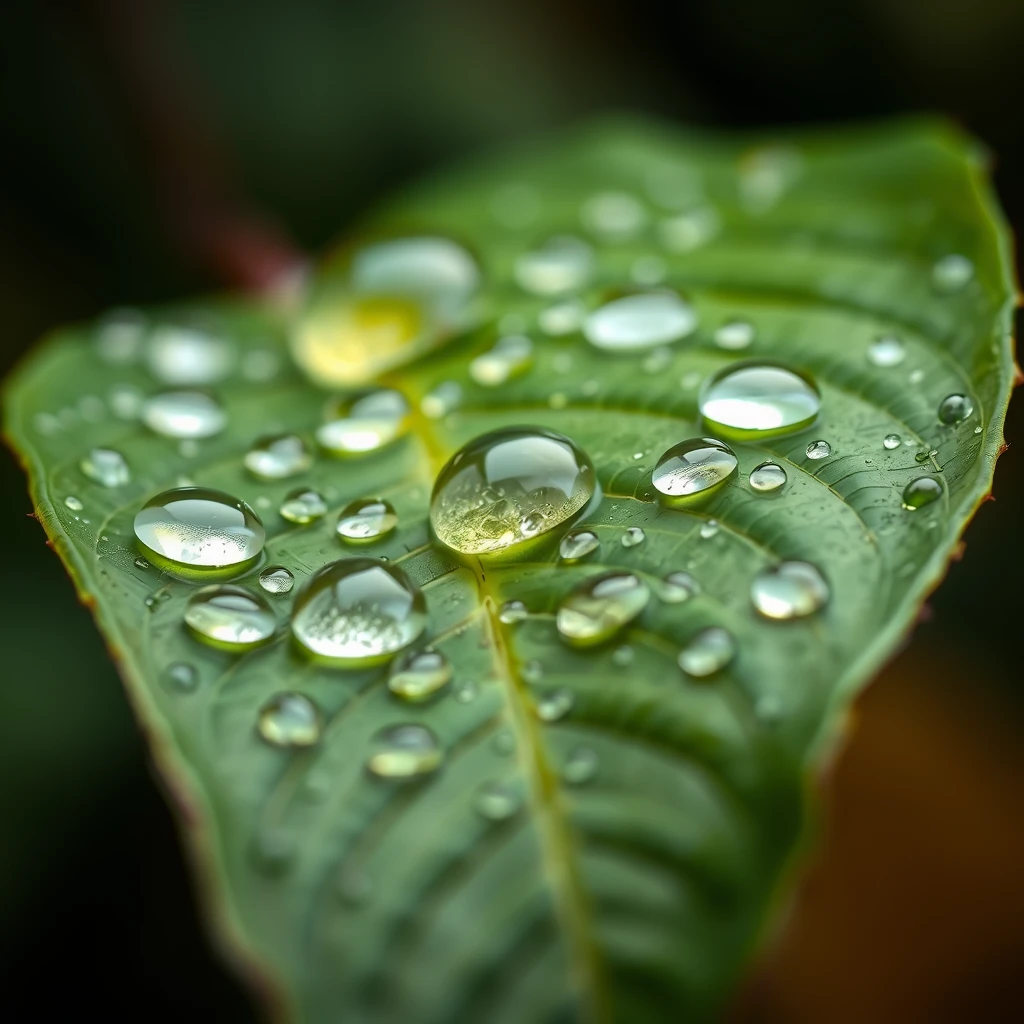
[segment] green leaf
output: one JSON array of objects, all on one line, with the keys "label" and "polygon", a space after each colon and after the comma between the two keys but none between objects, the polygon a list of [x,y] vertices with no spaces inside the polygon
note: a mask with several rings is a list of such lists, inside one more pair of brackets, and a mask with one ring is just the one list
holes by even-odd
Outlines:
[{"label": "green leaf", "polygon": [[[146,395],[161,387],[127,341],[120,352],[94,344],[110,326],[60,332],[23,366],[8,392],[7,431],[27,464],[40,518],[107,638],[173,798],[224,947],[274,999],[304,1021],[692,1020],[718,1013],[760,936],[808,831],[807,773],[830,752],[851,698],[891,652],[942,575],[968,518],[989,491],[1013,371],[1009,336],[1014,295],[1007,237],[975,145],[944,124],[916,122],[766,143],[687,134],[641,123],[611,123],[426,184],[372,218],[313,283],[309,306],[220,300],[150,314],[151,325],[189,323],[228,340],[241,366],[218,385],[229,427],[192,451],[130,420],[132,387]],[[425,637],[454,664],[454,682],[425,703],[403,703],[385,686],[386,667],[343,671],[311,661],[285,639],[292,594],[272,598],[281,629],[276,642],[238,657],[201,645],[182,628],[183,607],[196,586],[137,561],[131,521],[144,500],[184,478],[245,498],[267,524],[266,561],[286,564],[301,582],[324,563],[357,552],[399,562],[424,590],[430,619]],[[475,255],[482,285],[449,308],[442,289],[349,322],[353,359],[332,369],[353,386],[374,367],[417,408],[407,437],[358,459],[320,458],[299,478],[257,483],[241,465],[255,436],[281,429],[312,439],[325,398],[285,357],[290,330],[309,364],[308,331],[344,303],[352,252],[378,239],[419,233],[454,239]],[[443,460],[480,433],[524,421],[571,436],[592,458],[605,497],[584,515],[602,546],[579,565],[562,565],[552,543],[493,566],[458,560],[431,541],[427,518],[430,487]],[[665,448],[700,433],[697,386],[712,373],[744,357],[771,357],[813,376],[823,395],[818,421],[793,435],[734,443],[740,472],[702,505],[677,510],[652,501],[651,468]],[[580,579],[620,566],[656,582],[671,570],[691,572],[702,591],[678,605],[655,599],[617,644],[578,651],[559,641],[552,612]],[[700,316],[697,332],[660,352],[599,352],[572,326],[574,315],[639,284],[679,289]],[[530,295],[515,282],[516,257],[554,235],[588,236],[595,251],[594,275],[572,300]],[[832,589],[827,606],[805,619],[773,623],[751,609],[752,577],[785,558],[815,563]],[[372,738],[382,726],[426,723],[446,751],[439,771],[415,781],[374,779],[365,769]],[[254,729],[260,707],[282,689],[308,695],[327,723],[316,747],[290,751],[266,745]],[[401,525],[392,536],[353,553],[334,537],[335,513],[352,498],[377,494],[393,502]],[[474,383],[468,365],[495,342],[496,327],[534,338],[533,366],[497,388]],[[707,625],[728,628],[739,654],[717,675],[693,680],[676,666],[678,649]],[[276,514],[281,498],[299,483],[322,489],[333,511],[317,524],[297,528]],[[133,470],[129,484],[105,489],[82,476],[79,460],[93,446],[119,449]],[[462,407],[436,420],[419,412],[420,399],[446,380],[463,385]],[[903,488],[921,474],[944,481],[941,499],[912,513],[900,507]],[[789,482],[774,495],[751,490],[747,474],[767,458],[785,467]],[[715,344],[715,329],[737,318],[754,325],[754,342],[742,353]],[[940,425],[936,407],[951,393],[970,395],[975,412],[958,426]],[[889,334],[902,338],[906,357],[894,367],[873,365],[868,346]],[[545,722],[535,706],[558,687],[573,698],[566,716]],[[194,665],[200,682],[187,694],[166,683],[172,662]],[[502,624],[496,608],[516,598],[532,613],[522,623]],[[428,330],[403,346],[402,318],[426,317]],[[811,461],[804,451],[817,438],[829,441],[831,456]],[[626,548],[622,530],[639,526],[647,540]],[[256,568],[235,582],[259,593]],[[915,445],[882,446],[889,433]]]}]

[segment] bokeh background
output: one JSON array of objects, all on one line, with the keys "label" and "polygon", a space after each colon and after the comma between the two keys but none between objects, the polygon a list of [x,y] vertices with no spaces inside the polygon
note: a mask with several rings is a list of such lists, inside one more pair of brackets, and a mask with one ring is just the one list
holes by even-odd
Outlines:
[{"label": "bokeh background", "polygon": [[[710,127],[765,126],[858,120],[915,111],[946,112],[994,150],[997,189],[1013,224],[1024,219],[1024,119],[1021,115],[1024,4],[1018,0],[700,0],[696,2],[533,0],[342,3],[337,0],[21,1],[0,12],[0,374],[50,328],[117,306],[167,301],[260,275],[279,263],[289,244],[312,252],[339,235],[360,210],[416,176],[466,155],[561,127],[596,111],[637,110]],[[1016,1020],[1024,942],[1024,702],[1019,677],[1024,483],[1024,407],[1011,411],[994,493],[966,534],[966,548],[909,643],[859,703],[849,746],[823,783],[829,797],[818,852],[785,921],[754,967],[730,1015],[737,1022]],[[21,473],[6,452],[0,458],[0,951],[6,974],[4,1004],[20,1021],[101,1015],[107,1021],[254,1021],[260,1015],[211,952],[164,804],[111,664],[31,512]]]}]

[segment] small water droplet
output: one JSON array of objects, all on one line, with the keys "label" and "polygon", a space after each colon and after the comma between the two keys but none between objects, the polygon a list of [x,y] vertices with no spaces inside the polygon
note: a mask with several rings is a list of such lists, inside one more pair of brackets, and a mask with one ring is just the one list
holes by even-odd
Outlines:
[{"label": "small water droplet", "polygon": [[290,592],[294,585],[294,576],[288,568],[278,565],[272,565],[264,569],[259,576],[259,583],[266,592],[274,594],[284,594]]},{"label": "small water droplet", "polygon": [[885,436],[883,440],[883,447],[887,450],[895,450],[899,448],[901,444],[901,437],[897,434],[893,433]]},{"label": "small water droplet", "polygon": [[189,327],[170,325],[161,325],[153,329],[146,346],[145,359],[151,374],[162,383],[175,386],[212,384],[220,381],[230,373],[235,361],[234,349],[226,340]]},{"label": "small water droplet", "polygon": [[634,527],[627,527],[623,532],[620,538],[620,542],[623,547],[628,548],[636,547],[644,542],[646,538],[646,534],[642,528],[633,526]]},{"label": "small water droplet", "polygon": [[67,508],[72,511],[82,511],[84,507],[83,503],[77,496],[69,495],[64,498],[64,503]]},{"label": "small water droplet", "polygon": [[667,290],[630,295],[607,302],[589,315],[584,325],[585,338],[596,348],[611,351],[627,351],[649,348],[678,340],[692,333],[698,324],[694,309],[676,293]]},{"label": "small water droplet", "polygon": [[799,561],[787,561],[760,571],[754,578],[751,585],[751,600],[756,610],[767,619],[786,620],[808,616],[821,609],[829,599],[829,588],[818,569],[810,563]]},{"label": "small water droplet", "polygon": [[463,388],[457,381],[441,381],[421,399],[420,407],[422,412],[427,418],[436,420],[441,419],[454,411],[461,405],[463,398]]},{"label": "small water droplet", "polygon": [[271,639],[276,629],[276,619],[265,599],[240,587],[225,585],[214,585],[195,592],[189,600],[184,615],[185,624],[196,638],[212,646],[232,651],[248,650],[263,644]]},{"label": "small water droplet", "polygon": [[126,461],[121,453],[112,449],[94,448],[81,461],[79,465],[82,472],[88,479],[105,487],[112,488],[122,486],[128,483],[130,479],[130,471]]},{"label": "small water droplet", "polygon": [[908,380],[911,385],[918,385],[924,380],[925,374],[923,369],[915,369],[908,375]]},{"label": "small water droplet", "polygon": [[279,434],[261,437],[255,441],[244,457],[245,468],[260,480],[268,481],[283,479],[305,471],[312,465],[312,456],[305,443],[299,436],[292,434]]},{"label": "small water droplet", "polygon": [[658,256],[651,254],[647,254],[636,258],[630,266],[630,276],[634,282],[642,286],[650,287],[661,283],[667,275],[668,269],[665,261]]},{"label": "small water droplet", "polygon": [[928,462],[939,454],[936,448],[919,452],[915,454],[915,461],[920,464]]},{"label": "small water droplet", "polygon": [[563,336],[577,331],[583,323],[587,311],[578,300],[568,300],[556,304],[543,310],[538,316],[538,325],[544,333],[550,336]]},{"label": "small water droplet", "polygon": [[641,362],[641,368],[643,372],[653,375],[662,373],[670,366],[674,359],[674,353],[670,348],[664,347],[659,347],[652,350]]},{"label": "small water droplet", "polygon": [[592,232],[607,241],[616,242],[626,240],[635,236],[645,226],[647,219],[646,209],[640,201],[628,193],[617,191],[603,191],[590,196],[584,203],[581,214],[584,225]]},{"label": "small water droplet", "polygon": [[719,671],[732,661],[736,652],[734,639],[728,631],[721,627],[708,627],[698,632],[678,654],[678,664],[687,675],[698,678],[709,676]]},{"label": "small water droplet", "polygon": [[475,700],[479,693],[479,688],[475,681],[467,680],[460,683],[453,688],[453,695],[456,701],[460,703],[467,704]]},{"label": "small water droplet", "polygon": [[378,450],[405,434],[409,425],[409,406],[401,392],[390,389],[377,389],[338,400],[328,409],[328,420],[316,430],[316,441],[327,454],[341,457],[359,455]]},{"label": "small water droplet", "polygon": [[883,335],[873,341],[867,351],[868,361],[877,367],[886,368],[895,366],[903,362],[906,354],[905,346],[902,340],[894,335]]},{"label": "small water droplet", "polygon": [[574,700],[572,692],[565,688],[558,688],[542,695],[538,700],[536,706],[536,711],[538,718],[545,722],[553,722],[558,721],[566,717],[573,707]]},{"label": "small water droplet", "polygon": [[737,469],[738,461],[732,450],[723,443],[712,438],[692,438],[681,442],[668,449],[657,462],[652,477],[653,486],[663,495],[681,502],[697,498],[706,498],[722,487]]},{"label": "small water droplet", "polygon": [[390,691],[409,701],[421,701],[431,696],[448,684],[452,677],[453,672],[451,663],[442,652],[431,650],[408,652],[400,657],[393,663],[388,679],[388,684]]},{"label": "small water droplet", "polygon": [[525,620],[528,616],[529,612],[526,606],[522,601],[516,600],[510,600],[503,604],[499,612],[499,621],[504,624],[514,624]]},{"label": "small water droplet", "polygon": [[569,645],[577,647],[590,647],[611,639],[643,612],[649,601],[650,591],[646,583],[630,572],[614,571],[586,579],[574,588],[560,603],[556,615],[556,623],[559,634]]},{"label": "small water droplet", "polygon": [[902,507],[909,511],[914,511],[930,504],[943,495],[943,488],[940,481],[932,477],[919,477],[907,484],[902,495]]},{"label": "small water droplet", "polygon": [[434,772],[443,763],[444,753],[435,734],[425,726],[417,724],[403,724],[384,728],[375,735],[367,765],[370,772],[382,778],[411,778]]},{"label": "small water droplet", "polygon": [[190,663],[178,661],[168,665],[164,671],[162,677],[165,687],[172,691],[183,693],[190,693],[196,690],[198,686],[199,678],[197,671]]},{"label": "small water droplet", "polygon": [[938,408],[938,419],[941,424],[949,426],[957,425],[969,418],[974,413],[974,406],[970,397],[963,394],[950,394],[941,401]]},{"label": "small water droplet", "polygon": [[469,374],[476,383],[485,387],[496,387],[525,372],[533,361],[533,341],[526,335],[511,335],[499,338],[490,349],[472,360],[469,366]]},{"label": "small water droplet", "polygon": [[750,473],[748,480],[751,488],[760,493],[769,493],[777,491],[787,483],[787,475],[783,467],[771,462],[763,462],[754,468]]},{"label": "small water droplet", "polygon": [[741,320],[732,320],[718,327],[714,332],[713,339],[716,346],[723,350],[734,351],[746,349],[753,343],[755,334],[753,325],[747,321]]},{"label": "small water droplet", "polygon": [[360,498],[349,503],[341,512],[336,527],[336,533],[342,541],[352,544],[376,542],[386,537],[395,530],[398,524],[398,517],[393,507],[388,501],[378,498]]},{"label": "small water droplet", "polygon": [[258,734],[268,743],[274,746],[288,748],[301,748],[313,746],[318,742],[322,731],[322,716],[316,705],[307,697],[299,693],[289,692],[276,694],[260,708],[257,721]]},{"label": "small water droplet", "polygon": [[829,457],[832,453],[831,445],[826,441],[822,439],[818,439],[809,443],[805,450],[806,458],[813,460],[820,460]]},{"label": "small water droplet", "polygon": [[716,519],[710,519],[702,523],[699,531],[700,537],[704,539],[711,539],[719,533],[720,525]]},{"label": "small water droplet", "polygon": [[676,252],[691,252],[710,242],[720,233],[722,225],[721,218],[716,209],[710,206],[701,206],[675,216],[664,219],[659,226],[659,233],[662,243],[666,249]]},{"label": "small water droplet", "polygon": [[772,437],[797,431],[811,424],[820,410],[820,395],[812,379],[779,364],[766,362],[741,362],[725,368],[708,379],[702,387],[699,400],[701,414],[708,425],[727,439],[744,440]]},{"label": "small water droplet", "polygon": [[520,805],[520,795],[517,788],[506,782],[493,780],[483,783],[478,789],[474,803],[476,810],[484,817],[493,821],[499,821],[508,819],[517,811]]},{"label": "small water droplet", "polygon": [[173,390],[154,395],[145,401],[142,411],[142,420],[149,429],[162,436],[178,439],[200,439],[213,436],[221,432],[227,424],[228,418],[224,409],[214,397],[204,392],[188,390]]},{"label": "small water droplet", "polygon": [[593,250],[585,241],[569,236],[558,236],[550,239],[540,247],[522,255],[516,260],[514,274],[516,281],[523,289],[536,295],[556,295],[577,290],[587,282],[591,274],[593,262]]},{"label": "small water droplet", "polygon": [[966,257],[960,254],[950,254],[937,260],[932,269],[932,280],[935,290],[944,294],[949,294],[962,290],[972,279],[974,275],[974,267],[972,262]]},{"label": "small water droplet", "polygon": [[571,531],[563,537],[559,545],[559,554],[561,559],[568,563],[576,563],[599,549],[600,543],[598,536],[591,530],[581,529],[579,530]]},{"label": "small water droplet", "polygon": [[981,425],[977,425],[974,429],[974,434],[980,434],[982,433],[982,429]]},{"label": "small water droplet", "polygon": [[279,510],[280,515],[287,521],[301,525],[305,525],[315,522],[324,516],[329,509],[321,493],[308,488],[299,488],[290,492],[283,501]]},{"label": "small water droplet", "polygon": [[689,573],[681,571],[674,571],[665,576],[661,583],[658,593],[662,600],[671,604],[683,603],[700,592],[700,588],[697,582]]},{"label": "small water droplet", "polygon": [[618,667],[626,667],[633,663],[635,652],[631,646],[625,644],[616,648],[612,653],[611,659],[614,665]]},{"label": "small water droplet", "polygon": [[562,777],[565,782],[572,785],[580,785],[590,781],[596,776],[599,768],[599,760],[597,755],[592,749],[584,747],[577,747],[570,753],[563,766]]},{"label": "small water droplet", "polygon": [[544,675],[544,668],[542,663],[538,660],[534,659],[523,664],[520,671],[521,676],[524,681],[532,685],[540,682]]},{"label": "small water droplet", "polygon": [[548,399],[548,404],[551,409],[563,409],[567,407],[568,403],[568,396],[563,392],[553,392]]}]

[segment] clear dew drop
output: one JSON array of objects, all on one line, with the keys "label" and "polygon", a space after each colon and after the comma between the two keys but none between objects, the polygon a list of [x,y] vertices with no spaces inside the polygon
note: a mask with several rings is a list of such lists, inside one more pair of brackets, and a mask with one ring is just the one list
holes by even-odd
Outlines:
[{"label": "clear dew drop", "polygon": [[883,335],[873,341],[867,351],[868,360],[872,365],[882,368],[893,367],[903,362],[906,354],[905,345],[899,337],[892,335]]},{"label": "clear dew drop", "polygon": [[459,450],[440,471],[431,496],[430,521],[437,539],[450,548],[466,555],[498,552],[532,540],[563,525],[585,507],[595,493],[596,476],[589,458],[568,437],[536,428],[524,427],[504,429],[478,437]]},{"label": "clear dew drop", "polygon": [[588,315],[583,327],[585,337],[594,347],[609,351],[634,351],[674,342],[691,334],[697,326],[697,316],[693,308],[676,293],[667,291],[657,291],[629,295],[609,301]]},{"label": "clear dew drop", "polygon": [[228,585],[215,585],[200,589],[189,599],[184,615],[184,622],[194,636],[208,645],[232,651],[248,650],[264,644],[272,638],[276,628],[276,617],[265,599],[242,588]]},{"label": "clear dew drop", "polygon": [[388,501],[378,498],[360,498],[351,502],[342,510],[336,525],[336,533],[342,541],[351,544],[370,543],[382,540],[393,532],[398,524],[398,516],[393,507]]},{"label": "clear dew drop", "polygon": [[471,680],[467,680],[459,683],[453,689],[453,696],[456,701],[463,704],[467,704],[473,702],[479,694],[479,688],[476,682]]},{"label": "clear dew drop", "polygon": [[883,440],[883,446],[885,449],[890,451],[898,449],[901,445],[901,438],[899,434],[892,433],[885,436]]},{"label": "clear dew drop", "polygon": [[565,782],[572,785],[582,785],[596,777],[599,767],[599,760],[597,754],[592,749],[584,747],[578,747],[570,752],[562,768],[562,777]]},{"label": "clear dew drop", "polygon": [[279,508],[279,513],[286,521],[301,525],[307,525],[320,519],[329,511],[326,501],[318,491],[307,488],[297,488],[287,494]]},{"label": "clear dew drop", "polygon": [[661,582],[658,592],[660,597],[664,602],[672,604],[679,604],[689,600],[700,592],[700,588],[697,582],[689,573],[682,571],[675,571],[666,575]]},{"label": "clear dew drop", "polygon": [[259,584],[265,592],[277,595],[289,593],[294,587],[294,576],[288,568],[280,565],[273,565],[265,568],[259,575]]},{"label": "clear dew drop", "polygon": [[763,462],[754,468],[749,474],[748,481],[751,488],[760,493],[769,493],[776,492],[787,483],[787,475],[784,468],[772,462]]},{"label": "clear dew drop", "polygon": [[489,350],[474,358],[469,364],[469,374],[476,383],[484,387],[497,387],[522,374],[529,368],[533,359],[533,341],[525,335],[510,335],[499,338]]},{"label": "clear dew drop", "polygon": [[586,242],[571,236],[558,236],[550,239],[541,246],[518,257],[515,263],[514,276],[520,287],[533,294],[545,296],[556,295],[576,290],[586,284],[591,275],[593,264],[593,250]]},{"label": "clear dew drop", "polygon": [[559,543],[559,555],[562,561],[569,563],[576,563],[599,549],[600,543],[597,534],[590,530],[582,529],[568,532]]},{"label": "clear dew drop", "polygon": [[584,648],[603,643],[611,639],[643,612],[650,599],[650,589],[640,577],[628,572],[615,571],[586,579],[574,588],[560,603],[556,615],[556,624],[560,637],[572,646]]},{"label": "clear dew drop", "polygon": [[699,532],[700,537],[704,539],[710,539],[716,536],[720,529],[720,523],[715,519],[710,519],[702,523]]},{"label": "clear dew drop", "polygon": [[283,479],[304,472],[312,465],[312,455],[301,437],[293,434],[280,434],[260,437],[246,453],[243,460],[246,469],[260,480],[269,481]]},{"label": "clear dew drop", "polygon": [[125,485],[130,481],[130,471],[124,456],[114,449],[94,448],[79,462],[79,468],[87,479],[109,489]]},{"label": "clear dew drop", "polygon": [[338,400],[331,405],[326,422],[316,430],[317,443],[329,454],[339,456],[359,455],[377,450],[401,437],[408,430],[410,410],[406,399],[400,392],[390,389],[379,389]]},{"label": "clear dew drop", "polygon": [[441,651],[426,650],[405,653],[394,661],[388,679],[388,685],[391,692],[408,701],[419,701],[427,699],[449,683],[453,674],[452,664]]},{"label": "clear dew drop", "polygon": [[295,598],[291,623],[292,634],[299,645],[314,655],[344,667],[358,667],[381,663],[410,645],[426,627],[426,606],[423,594],[401,568],[369,558],[349,558],[330,563],[311,576]]},{"label": "clear dew drop", "polygon": [[902,507],[908,511],[915,511],[932,503],[943,495],[943,487],[940,481],[933,477],[918,477],[906,485],[902,494]]},{"label": "clear dew drop", "polygon": [[806,458],[813,460],[820,460],[829,457],[832,453],[831,445],[826,441],[822,439],[818,439],[809,443],[805,450]]},{"label": "clear dew drop", "polygon": [[536,714],[539,719],[549,723],[558,721],[566,717],[572,709],[574,701],[572,692],[564,687],[546,692],[538,699],[536,705]]},{"label": "clear dew drop", "polygon": [[492,780],[483,783],[479,788],[474,801],[474,805],[478,813],[485,818],[492,821],[501,821],[510,818],[519,809],[521,801],[521,795],[518,788],[505,781]]},{"label": "clear dew drop", "polygon": [[713,337],[714,343],[718,348],[729,351],[736,351],[746,349],[753,343],[755,334],[753,325],[747,321],[741,320],[733,320],[722,325],[715,330]]},{"label": "clear dew drop", "polygon": [[421,399],[420,406],[423,415],[430,419],[437,420],[441,419],[458,409],[463,400],[463,388],[457,381],[441,381],[436,385]]},{"label": "clear dew drop", "polygon": [[322,730],[322,715],[317,706],[307,697],[298,693],[288,692],[275,695],[260,708],[257,721],[257,730],[262,739],[272,746],[287,748],[301,748],[313,746],[319,741]]},{"label": "clear dew drop", "polygon": [[633,237],[642,230],[647,221],[647,212],[642,203],[629,193],[618,191],[603,191],[590,196],[583,204],[581,214],[584,225],[596,235],[610,242],[623,241]]},{"label": "clear dew drop", "polygon": [[213,436],[221,432],[227,424],[228,418],[224,409],[214,397],[204,392],[189,390],[171,390],[149,397],[144,403],[141,416],[144,423],[149,429],[162,436],[178,439],[200,439]]},{"label": "clear dew drop", "polygon": [[169,664],[162,674],[162,680],[166,688],[173,692],[186,693],[194,692],[198,688],[199,677],[195,667],[188,663],[179,661]]},{"label": "clear dew drop", "polygon": [[721,670],[733,660],[736,652],[735,642],[731,634],[723,627],[708,627],[698,632],[678,653],[678,664],[687,675],[697,678],[707,677]]},{"label": "clear dew drop", "polygon": [[829,587],[818,569],[810,563],[799,561],[787,561],[760,571],[754,578],[751,585],[751,600],[755,609],[764,617],[775,620],[786,620],[805,617],[818,611],[826,604],[830,596]]},{"label": "clear dew drop", "polygon": [[974,265],[968,258],[960,254],[950,254],[937,260],[932,269],[932,282],[936,291],[945,294],[950,294],[961,290],[974,278]]},{"label": "clear dew drop", "polygon": [[970,396],[957,393],[946,396],[939,404],[937,414],[939,422],[944,425],[953,426],[962,423],[974,413],[974,406]]},{"label": "clear dew drop", "polygon": [[742,362],[722,369],[705,382],[699,396],[700,412],[708,426],[730,440],[749,440],[778,436],[802,429],[812,423],[819,412],[821,401],[816,385],[810,378],[779,364],[767,362]]},{"label": "clear dew drop", "polygon": [[440,767],[444,758],[444,752],[436,736],[428,727],[418,724],[401,724],[382,729],[374,736],[367,764],[368,771],[381,778],[396,779],[407,779],[431,773]]},{"label": "clear dew drop", "polygon": [[183,326],[161,325],[153,329],[145,348],[145,361],[151,374],[159,381],[167,385],[178,386],[213,384],[227,377],[233,368],[235,360],[235,350],[225,339],[213,336],[201,330]]},{"label": "clear dew drop", "polygon": [[669,448],[658,460],[653,473],[652,482],[656,490],[666,497],[684,502],[688,499],[706,498],[722,487],[737,469],[738,461],[732,450],[721,442],[711,438],[690,438]]},{"label": "clear dew drop", "polygon": [[253,509],[244,502],[221,491],[196,487],[182,487],[163,492],[150,499],[135,516],[133,532],[151,560],[189,569],[218,569],[244,565],[259,555],[264,546],[265,534],[263,524]]},{"label": "clear dew drop", "polygon": [[64,504],[69,510],[77,512],[84,510],[84,503],[77,497],[73,495],[67,495],[64,500]]},{"label": "clear dew drop", "polygon": [[634,527],[627,527],[620,536],[620,542],[623,547],[630,548],[641,545],[646,539],[646,534],[642,528],[633,526]]},{"label": "clear dew drop", "polygon": [[499,621],[504,624],[515,624],[523,621],[528,617],[529,612],[525,604],[519,600],[511,600],[505,602],[501,607],[499,611]]}]

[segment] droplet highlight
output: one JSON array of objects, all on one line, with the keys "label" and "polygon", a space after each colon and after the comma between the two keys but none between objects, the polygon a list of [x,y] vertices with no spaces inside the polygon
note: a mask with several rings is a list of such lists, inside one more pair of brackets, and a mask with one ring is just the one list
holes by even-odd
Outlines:
[{"label": "droplet highlight", "polygon": [[113,488],[126,485],[130,480],[130,469],[123,455],[116,450],[103,448],[94,448],[79,462],[79,467],[86,478],[107,488]]},{"label": "droplet highlight", "polygon": [[313,746],[319,741],[322,730],[322,716],[317,706],[307,697],[301,694],[288,692],[275,695],[260,708],[257,721],[257,730],[262,739],[272,746],[287,748],[305,748]]},{"label": "droplet highlight", "polygon": [[907,484],[902,494],[902,507],[908,511],[916,511],[932,503],[942,496],[943,490],[941,482],[933,477],[919,477]]},{"label": "droplet highlight", "polygon": [[692,438],[681,442],[668,449],[659,459],[653,472],[652,483],[661,494],[678,502],[707,497],[719,490],[736,471],[739,462],[732,450],[725,444],[712,438]]},{"label": "droplet highlight", "polygon": [[360,455],[380,449],[398,439],[408,430],[410,409],[406,400],[400,392],[390,389],[380,389],[339,400],[330,408],[328,420],[316,430],[316,441],[327,454],[341,457]]},{"label": "droplet highlight", "polygon": [[771,462],[763,462],[754,468],[749,474],[748,481],[751,488],[759,493],[773,493],[782,488],[787,482],[787,475],[783,467]]},{"label": "droplet highlight", "polygon": [[225,585],[214,585],[195,592],[189,600],[184,615],[184,622],[194,637],[211,646],[235,652],[247,650],[260,646],[272,638],[276,628],[276,617],[264,598],[240,587]]},{"label": "droplet highlight", "polygon": [[288,568],[278,565],[272,565],[264,569],[259,576],[259,582],[262,589],[268,593],[277,595],[289,593],[293,589],[294,583],[294,576]]},{"label": "droplet highlight", "polygon": [[616,352],[644,349],[676,341],[691,334],[697,326],[697,316],[692,307],[674,292],[658,291],[625,296],[608,302],[587,316],[583,326],[584,337],[596,348]]},{"label": "droplet highlight", "polygon": [[963,422],[974,413],[974,404],[969,396],[962,394],[950,394],[943,399],[939,405],[937,415],[940,423],[947,426],[954,426]]},{"label": "droplet highlight", "polygon": [[308,488],[299,488],[290,492],[283,501],[279,509],[279,513],[286,521],[301,525],[307,525],[320,519],[329,511],[326,501],[318,491]]},{"label": "droplet highlight", "polygon": [[643,612],[649,602],[650,589],[640,577],[628,572],[610,572],[583,581],[561,601],[556,614],[556,624],[560,637],[572,646],[583,648],[603,643],[611,639]]},{"label": "droplet highlight", "polygon": [[417,724],[402,724],[381,729],[373,739],[371,751],[366,765],[371,773],[381,778],[394,779],[409,779],[431,773],[440,767],[444,758],[443,750],[436,736],[428,727]]},{"label": "droplet highlight", "polygon": [[820,460],[829,457],[832,453],[831,445],[826,441],[822,439],[818,439],[809,443],[805,450],[806,458],[813,460]]},{"label": "droplet highlight", "polygon": [[812,564],[801,561],[787,561],[763,570],[754,577],[751,586],[751,600],[754,607],[762,616],[775,620],[788,620],[809,616],[824,607],[830,596],[829,587],[818,569]]},{"label": "droplet highlight", "polygon": [[559,543],[559,555],[562,561],[571,564],[582,560],[599,549],[600,543],[597,534],[590,530],[583,529],[568,532]]},{"label": "droplet highlight", "polygon": [[247,470],[260,480],[269,481],[284,479],[306,471],[312,464],[312,456],[305,443],[299,436],[292,434],[279,434],[259,438],[244,456],[244,465]]},{"label": "droplet highlight", "polygon": [[398,524],[398,516],[393,507],[388,501],[378,498],[360,498],[349,503],[340,514],[336,527],[336,533],[341,540],[350,544],[362,544],[375,542],[384,539],[394,531]]},{"label": "droplet highlight", "polygon": [[142,409],[142,420],[149,429],[162,436],[178,439],[201,439],[213,436],[221,432],[227,424],[227,414],[218,401],[212,396],[204,392],[187,390],[174,390],[155,395],[146,400]]},{"label": "droplet highlight", "polygon": [[678,654],[678,664],[687,675],[697,678],[703,678],[714,674],[726,667],[735,657],[736,649],[735,642],[731,634],[723,627],[708,627],[698,632]]}]

